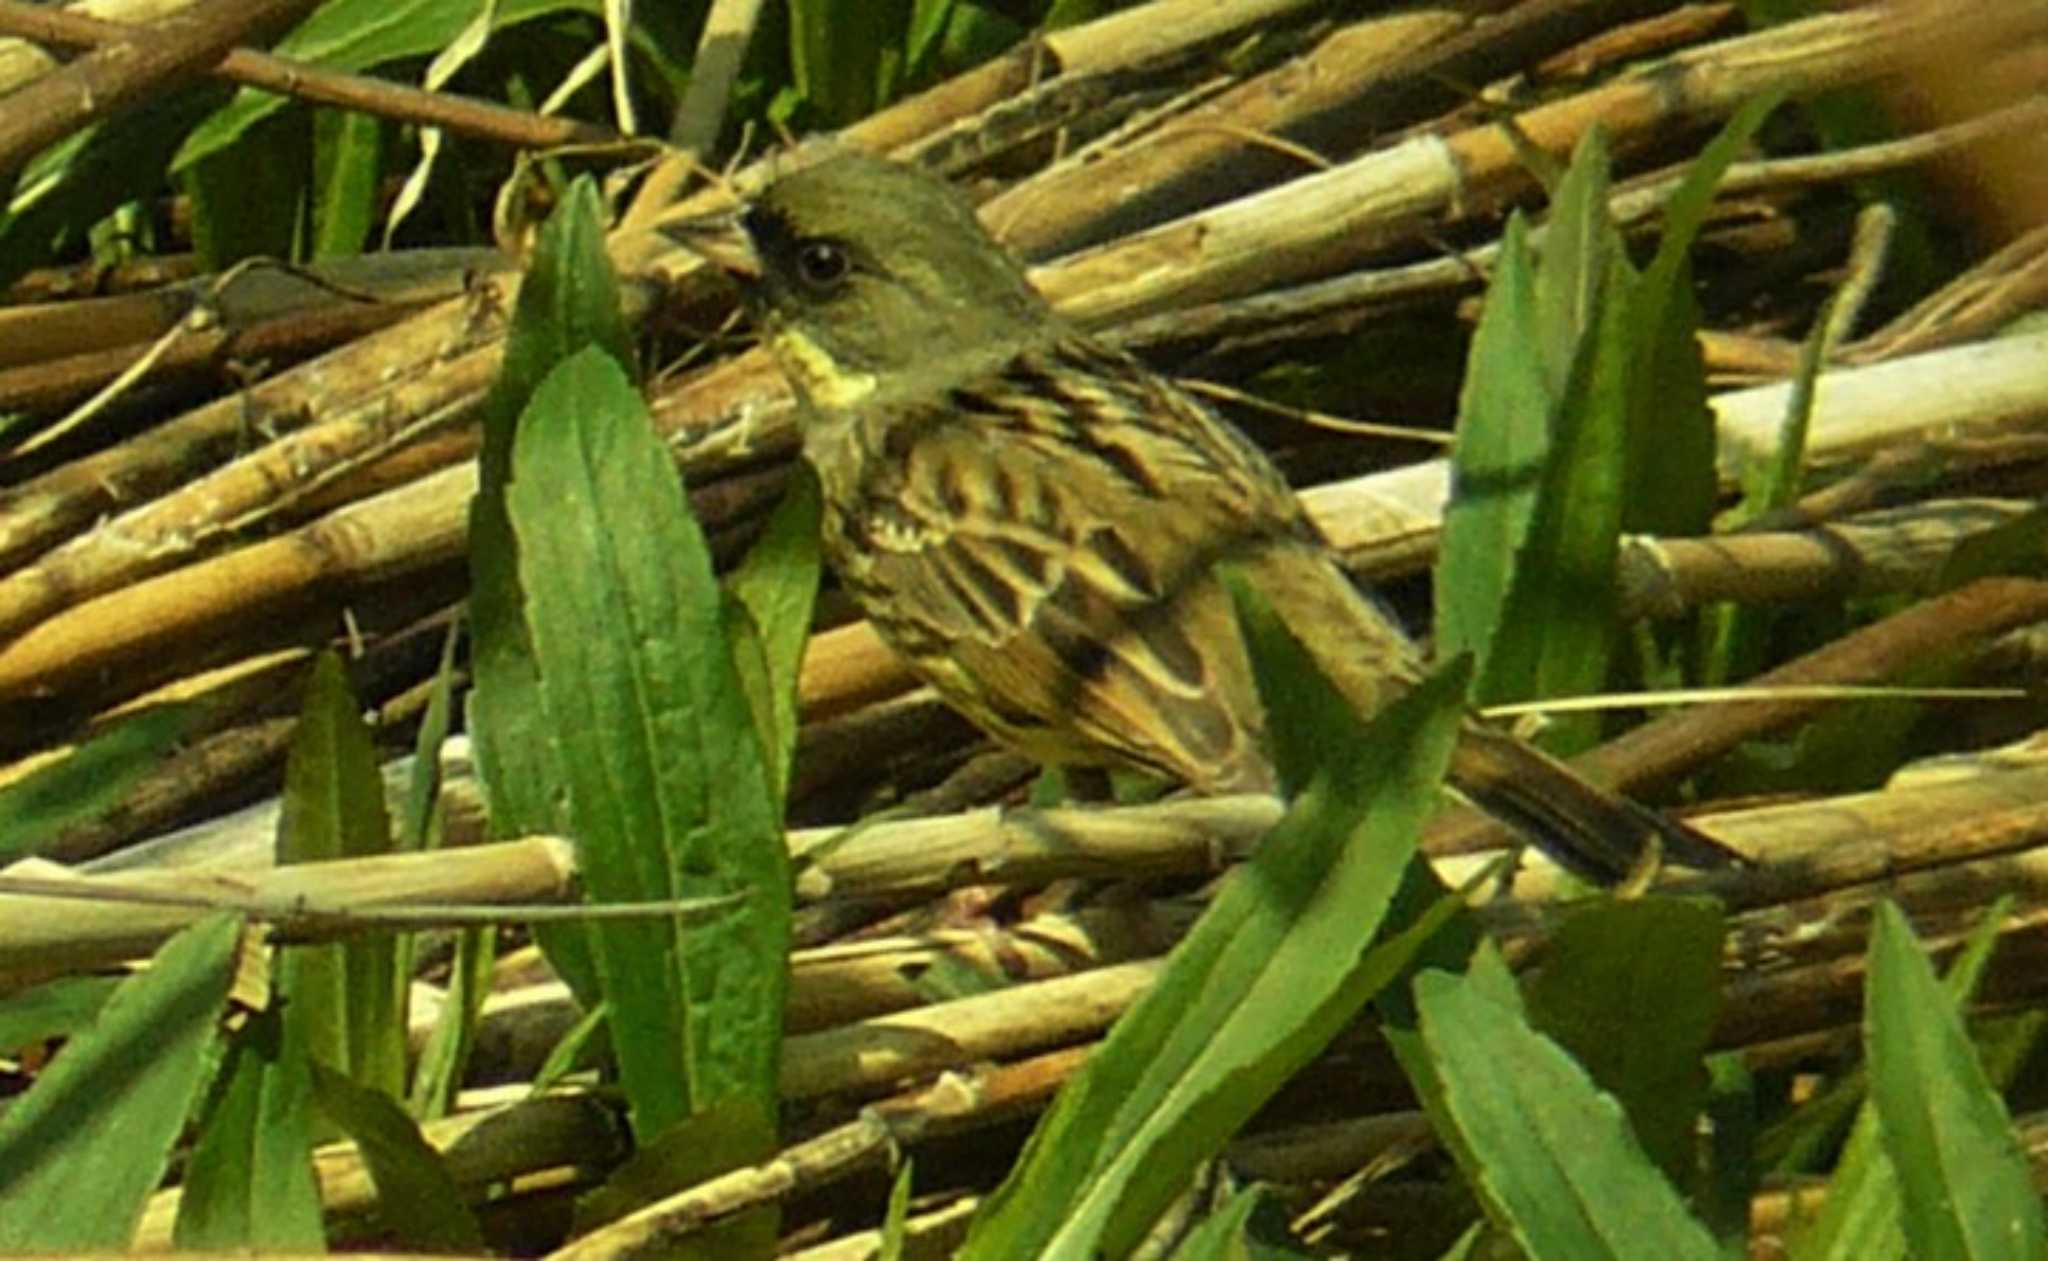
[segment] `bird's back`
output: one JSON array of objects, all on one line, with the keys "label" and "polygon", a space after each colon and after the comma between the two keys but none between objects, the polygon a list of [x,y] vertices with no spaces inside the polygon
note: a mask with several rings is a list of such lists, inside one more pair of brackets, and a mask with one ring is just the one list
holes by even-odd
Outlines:
[{"label": "bird's back", "polygon": [[1263,714],[1227,593],[1215,576],[1218,563],[1234,563],[1301,632],[1355,703],[1374,710],[1415,673],[1412,650],[1396,628],[1343,577],[1276,469],[1247,439],[1169,382],[1077,333],[1067,330],[901,397],[876,399],[808,426],[807,453],[827,486],[827,552],[880,631],[939,692],[996,734],[1051,762],[1123,764],[1171,776],[1208,792],[1271,787],[1272,777],[1261,737]]}]

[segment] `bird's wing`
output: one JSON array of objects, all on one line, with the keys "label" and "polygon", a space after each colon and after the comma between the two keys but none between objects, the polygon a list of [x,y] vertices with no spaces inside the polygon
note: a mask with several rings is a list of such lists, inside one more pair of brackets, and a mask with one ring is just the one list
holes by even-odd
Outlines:
[{"label": "bird's wing", "polygon": [[1311,538],[1291,491],[1249,443],[1181,392],[1121,356],[1074,337],[1016,355],[916,401],[894,400],[848,447],[854,468],[833,469],[814,451],[826,480],[843,479],[831,531],[835,565],[883,631],[940,690],[1001,734],[1050,759],[1136,763],[1211,788],[1261,785],[1270,777],[1258,739],[1260,720],[1229,606],[1212,574],[1214,561],[1252,556],[1275,542]]}]

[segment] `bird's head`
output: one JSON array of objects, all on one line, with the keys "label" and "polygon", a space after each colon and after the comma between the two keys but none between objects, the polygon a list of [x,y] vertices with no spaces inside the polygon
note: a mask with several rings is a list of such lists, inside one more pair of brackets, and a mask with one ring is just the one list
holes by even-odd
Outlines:
[{"label": "bird's head", "polygon": [[911,167],[870,157],[851,155],[831,158],[777,179],[721,224],[676,225],[673,238],[716,262],[741,283],[750,309],[782,366],[813,400],[828,406],[847,402],[877,379],[892,380],[958,355],[1013,345],[1045,326],[1051,312],[1014,259],[983,230],[968,200],[953,186]]}]

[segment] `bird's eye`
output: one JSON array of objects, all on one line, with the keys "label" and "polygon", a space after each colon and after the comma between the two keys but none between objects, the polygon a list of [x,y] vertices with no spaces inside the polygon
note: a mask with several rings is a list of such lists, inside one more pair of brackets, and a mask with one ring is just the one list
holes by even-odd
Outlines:
[{"label": "bird's eye", "polygon": [[837,242],[825,239],[810,239],[799,244],[794,255],[797,272],[806,285],[821,293],[833,290],[848,276],[852,268],[851,260],[844,247]]}]

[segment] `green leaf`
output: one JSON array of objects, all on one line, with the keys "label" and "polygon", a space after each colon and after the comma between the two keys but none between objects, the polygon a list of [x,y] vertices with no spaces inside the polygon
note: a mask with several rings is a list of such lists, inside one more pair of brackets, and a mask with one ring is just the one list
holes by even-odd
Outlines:
[{"label": "green leaf", "polygon": [[[476,7],[437,0],[330,0],[273,47],[277,55],[342,71],[360,71],[399,60],[428,56],[443,49],[468,25]],[[174,172],[240,143],[246,131],[294,103],[286,96],[247,87],[189,134],[173,160]],[[498,0],[494,12],[494,29],[500,31],[526,21],[560,12],[596,12],[602,7],[594,0]]]},{"label": "green leaf", "polygon": [[410,1113],[422,1121],[450,1114],[469,1062],[483,1004],[490,992],[497,951],[495,929],[477,928],[459,932],[440,1014],[418,1058],[408,1102]]},{"label": "green leaf", "polygon": [[[1880,1261],[1907,1256],[1898,1180],[1887,1156],[1876,1110],[1867,1096],[1865,1071],[1861,1067],[1847,1074],[1826,1093],[1802,1107],[1798,1120],[1818,1111],[1812,1127],[1824,1138],[1840,1133],[1831,1116],[1851,1107],[1857,1108],[1853,1125],[1840,1151],[1819,1216],[1796,1240],[1796,1255],[1808,1261]],[[1997,944],[1999,927],[2011,908],[2010,894],[1990,907],[1953,963],[1944,984],[1952,1001],[1968,1002]]]},{"label": "green leaf", "polygon": [[1657,1258],[1708,1261],[1720,1253],[1637,1143],[1618,1104],[1598,1091],[1568,1053],[1533,1030],[1513,1007],[1487,995],[1480,981],[1430,971],[1415,982],[1423,1041],[1441,1074],[1445,1105],[1475,1166],[1465,1170],[1495,1219],[1534,1261]]},{"label": "green leaf", "polygon": [[777,799],[785,793],[798,730],[799,670],[808,639],[821,568],[819,534],[822,500],[816,477],[807,463],[798,462],[789,486],[763,534],[726,581],[729,590],[747,612],[757,635],[765,672],[770,713],[757,723],[773,774]]},{"label": "green leaf", "polygon": [[1714,420],[1706,400],[1706,378],[1697,338],[1699,316],[1689,255],[1721,178],[1786,94],[1773,90],[1742,105],[1692,163],[1664,211],[1664,228],[1658,250],[1636,289],[1637,359],[1631,406],[1630,484],[1641,489],[1629,499],[1626,527],[1632,531],[1669,536],[1706,534],[1718,493]]},{"label": "green leaf", "polygon": [[1949,555],[1931,589],[1937,591],[1953,590],[1979,578],[2003,575],[2041,576],[2048,567],[2048,505],[2037,504],[2035,508],[1990,530],[1964,537]]},{"label": "green leaf", "polygon": [[[1527,539],[1518,553],[1500,624],[1514,630],[1495,639],[1492,655],[1475,688],[1475,699],[1484,704],[1541,697],[1584,695],[1602,689],[1615,642],[1615,570],[1626,478],[1630,312],[1626,283],[1618,269],[1609,269],[1609,281],[1560,402],[1550,455],[1545,463]],[[1556,752],[1575,752],[1597,740],[1597,717],[1582,714],[1551,724],[1544,742]]]},{"label": "green leaf", "polygon": [[324,109],[314,111],[311,195],[313,235],[310,254],[316,260],[357,255],[363,251],[375,226],[381,192],[384,127],[382,120],[362,112]]},{"label": "green leaf", "polygon": [[[730,1097],[699,1111],[643,1145],[597,1189],[579,1198],[569,1234],[582,1237],[683,1187],[694,1186],[737,1167],[768,1161],[776,1151],[773,1101]],[[681,1261],[746,1261],[774,1256],[780,1221],[779,1208],[765,1204],[724,1218],[704,1229],[668,1240],[663,1254]]]},{"label": "green leaf", "polygon": [[[277,844],[279,864],[314,862],[390,853],[392,844],[377,753],[351,693],[339,658],[325,651],[316,660],[305,694],[303,711],[288,762]],[[294,948],[285,957],[283,988],[293,997],[295,1018],[308,1018],[307,1044],[313,1058],[395,1098],[403,1094],[405,1081],[407,988],[393,936],[365,936],[340,944]]]},{"label": "green leaf", "polygon": [[1437,634],[1443,657],[1471,653],[1484,674],[1515,571],[1515,556],[1526,540],[1550,443],[1555,406],[1537,346],[1538,317],[1525,222],[1519,212],[1511,215],[1471,349],[1459,406],[1456,443],[1451,460],[1451,495],[1445,511],[1440,562],[1436,574]]},{"label": "green leaf", "polygon": [[[583,179],[572,185],[562,205],[543,226],[508,329],[503,365],[482,407],[483,446],[479,457],[480,486],[470,513],[472,673],[468,724],[494,836],[563,832],[567,829],[567,789],[540,695],[519,582],[517,545],[504,502],[519,414],[552,367],[586,346],[601,346],[622,363],[631,362],[631,339],[604,241],[603,210],[594,184]],[[549,961],[587,1009],[602,1002],[585,932],[581,925],[544,925],[534,931]]]},{"label": "green leaf", "polygon": [[1748,1238],[1752,1201],[1762,1180],[1758,1153],[1760,1130],[1756,1083],[1738,1052],[1723,1052],[1706,1057],[1709,1085],[1705,1107],[1709,1130],[1707,1169],[1696,1201],[1701,1214],[1725,1247],[1737,1245]]},{"label": "green leaf", "polygon": [[200,710],[186,703],[151,707],[88,741],[65,758],[0,788],[0,862],[31,854],[69,828],[96,818],[120,800],[142,777],[157,767],[192,724]]},{"label": "green leaf", "polygon": [[534,1074],[529,1097],[538,1098],[579,1067],[593,1062],[605,1044],[604,1034],[610,1010],[601,1003],[588,1011],[558,1039]]},{"label": "green leaf", "polygon": [[1439,673],[1362,728],[1247,586],[1232,583],[1263,692],[1320,693],[1329,703],[1287,711],[1294,717],[1337,715],[1338,728],[1320,730],[1326,758],[1251,861],[1228,877],[1210,908],[1172,955],[1158,984],[1115,1024],[1101,1050],[1061,1093],[1013,1171],[979,1214],[960,1255],[967,1259],[1123,1255],[1184,1186],[1196,1165],[1213,1153],[1295,1070],[1312,1058],[1379,988],[1398,976],[1435,927],[1402,951],[1367,951],[1402,882],[1422,824],[1430,815],[1462,714],[1462,670]]},{"label": "green leaf", "polygon": [[134,199],[159,196],[170,154],[187,128],[228,97],[225,88],[207,83],[153,101],[150,109],[125,112],[117,124],[87,128],[36,156],[13,184],[0,219],[0,285],[10,284],[27,270],[55,261],[58,245],[78,246],[89,228]]},{"label": "green leaf", "polygon": [[726,1096],[775,1099],[789,934],[790,876],[773,783],[722,630],[721,596],[702,535],[636,390],[612,358],[589,347],[549,374],[522,417],[509,496],[542,699],[566,780],[585,886],[600,901],[630,901],[747,895],[745,906],[712,922],[614,921],[589,927],[611,1019],[612,1042],[638,1134],[650,1136]]},{"label": "green leaf", "polygon": [[1611,165],[1604,130],[1596,126],[1585,133],[1555,194],[1543,240],[1534,298],[1537,311],[1536,344],[1541,353],[1548,392],[1553,399],[1562,398],[1579,369],[1583,346],[1599,323],[1620,256],[1618,237],[1607,210]]},{"label": "green leaf", "polygon": [[441,753],[451,722],[453,689],[459,639],[459,623],[451,623],[444,639],[440,661],[429,688],[428,701],[414,744],[413,759],[397,829],[400,849],[412,851],[437,847],[440,837],[436,821],[442,783]]},{"label": "green leaf", "polygon": [[147,1199],[168,1166],[173,1145],[204,1087],[233,971],[241,924],[238,915],[209,915],[175,936],[158,951],[150,968],[123,981],[91,1028],[72,1039],[27,1092],[0,1114],[0,1250],[27,1251],[126,1249]]},{"label": "green leaf", "polygon": [[185,1171],[174,1233],[175,1246],[183,1250],[319,1252],[325,1244],[320,1197],[312,1166],[311,1067],[303,1041],[302,1022],[284,1020],[275,1006],[251,1019],[232,1039],[221,1074],[226,1084],[202,1128]]},{"label": "green leaf", "polygon": [[[1802,349],[1787,406],[1787,414],[1771,457],[1751,461],[1738,470],[1743,493],[1740,502],[1729,513],[1724,527],[1732,531],[1754,523],[1795,503],[1803,483],[1803,461],[1817,380],[1821,368],[1828,317],[1825,307],[1817,316]],[[1725,604],[1712,610],[1702,624],[1706,638],[1703,682],[1710,686],[1750,677],[1763,665],[1767,633],[1774,613],[1770,609]]]},{"label": "green leaf", "polygon": [[1724,919],[1719,904],[1702,898],[1646,897],[1626,900],[1604,899],[1574,910],[1558,925],[1527,999],[1533,1026],[1570,1051],[1595,1081],[1623,1105],[1644,1148],[1673,1181],[1682,1185],[1691,1173],[1697,1116],[1705,1096],[1704,1052],[1721,1006],[1720,976]]},{"label": "green leaf", "polygon": [[914,84],[925,79],[932,67],[954,10],[956,0],[912,0],[912,9],[905,41],[905,78]]},{"label": "green leaf", "polygon": [[829,0],[789,0],[790,66],[795,88],[818,126],[841,127],[868,115],[890,99],[902,79],[905,35],[912,21],[911,0],[869,0],[854,6]]},{"label": "green leaf", "polygon": [[1923,1261],[2042,1256],[2048,1244],[2040,1200],[2031,1183],[2028,1164],[2004,1107],[1976,1055],[1951,995],[1943,990],[1904,917],[1890,901],[1878,906],[1870,954],[1865,1033],[1872,1095],[1885,1148],[1898,1178],[1904,1229],[1911,1255]]},{"label": "green leaf", "polygon": [[1231,1200],[1192,1231],[1173,1254],[1174,1261],[1290,1261],[1296,1257],[1306,1261],[1311,1254],[1265,1242],[1254,1234],[1254,1217],[1269,1207],[1267,1194],[1261,1187],[1253,1186],[1238,1192]]},{"label": "green leaf", "polygon": [[309,241],[309,183],[311,172],[312,137],[307,111],[297,108],[270,117],[243,137],[235,148],[183,169],[179,182],[190,198],[192,238],[204,271],[219,272],[246,258],[261,256],[296,262],[305,260]]},{"label": "green leaf", "polygon": [[876,1261],[904,1261],[905,1247],[913,1173],[913,1162],[905,1157],[899,1166],[894,1177],[880,1233],[880,1244]]},{"label": "green leaf", "polygon": [[317,1063],[313,1065],[313,1094],[323,1114],[357,1143],[378,1195],[377,1215],[382,1227],[416,1250],[476,1253],[483,1249],[483,1233],[440,1153],[427,1143],[415,1123],[389,1095],[363,1087]]},{"label": "green leaf", "polygon": [[78,976],[58,978],[0,1000],[0,1054],[16,1051],[50,1039],[73,1037],[91,1024],[120,983],[118,977]]}]

